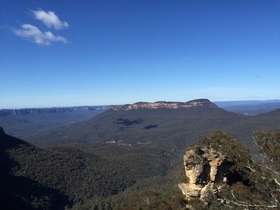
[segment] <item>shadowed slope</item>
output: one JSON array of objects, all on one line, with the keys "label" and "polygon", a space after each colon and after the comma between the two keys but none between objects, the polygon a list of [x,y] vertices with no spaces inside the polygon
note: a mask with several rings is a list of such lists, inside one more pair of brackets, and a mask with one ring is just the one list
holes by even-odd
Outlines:
[{"label": "shadowed slope", "polygon": [[66,198],[62,195],[57,190],[47,187],[41,185],[35,181],[25,177],[19,176],[13,176],[12,171],[15,167],[19,167],[18,163],[9,155],[8,151],[12,149],[13,150],[20,148],[24,149],[27,153],[35,149],[35,147],[19,139],[11,137],[5,134],[2,128],[0,126],[0,187],[1,209],[55,209],[64,209],[64,205],[66,204]]}]

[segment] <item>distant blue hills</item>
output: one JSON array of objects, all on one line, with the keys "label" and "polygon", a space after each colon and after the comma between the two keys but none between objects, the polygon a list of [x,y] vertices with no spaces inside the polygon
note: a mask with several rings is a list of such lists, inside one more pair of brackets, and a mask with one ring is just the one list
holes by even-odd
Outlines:
[{"label": "distant blue hills", "polygon": [[213,102],[217,105],[221,108],[222,108],[228,111],[239,113],[247,115],[256,115],[272,111],[280,108],[280,100],[278,99],[274,99],[276,100],[256,100],[236,101],[219,101]]}]

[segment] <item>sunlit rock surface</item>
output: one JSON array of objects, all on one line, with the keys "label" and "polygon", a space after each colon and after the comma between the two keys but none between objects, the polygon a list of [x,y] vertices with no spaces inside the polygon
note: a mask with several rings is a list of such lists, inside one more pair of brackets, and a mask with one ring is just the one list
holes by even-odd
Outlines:
[{"label": "sunlit rock surface", "polygon": [[132,104],[130,104],[122,106],[113,107],[113,110],[119,111],[120,110],[126,110],[145,109],[158,109],[162,108],[169,109],[190,108],[195,107],[203,107],[214,108],[218,107],[207,99],[196,99],[198,100],[194,100],[186,102],[172,102],[160,101],[152,103],[146,102],[140,102]]}]

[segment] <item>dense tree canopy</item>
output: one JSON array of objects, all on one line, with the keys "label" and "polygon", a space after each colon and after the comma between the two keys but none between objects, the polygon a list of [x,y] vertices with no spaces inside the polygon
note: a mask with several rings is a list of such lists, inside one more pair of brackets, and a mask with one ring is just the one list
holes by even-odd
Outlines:
[{"label": "dense tree canopy", "polygon": [[[185,209],[186,203],[177,185],[180,181],[181,167],[182,162],[177,162],[175,156],[162,150],[144,145],[137,147],[123,147],[115,145],[80,145],[62,146],[42,149],[3,134],[1,140],[1,162],[2,190],[11,188],[7,193],[21,202],[22,206],[26,205],[34,209],[51,209],[51,206],[61,206],[62,202],[55,198],[59,195],[63,200],[64,205],[68,205],[67,209],[174,209]],[[242,179],[222,188],[219,194],[219,199],[213,199],[206,209],[225,209],[231,205],[236,209],[279,209],[280,193],[280,170],[279,166],[280,156],[280,130],[275,131],[262,131],[254,133],[252,142],[256,143],[259,153],[254,155],[245,147],[228,134],[218,131],[201,138],[200,142],[194,147],[209,146],[222,152],[231,164],[231,170],[238,172]],[[16,188],[15,183],[30,189],[28,183],[35,187],[29,192],[25,192],[11,191]],[[197,209],[202,209],[201,200],[194,200],[190,203]],[[14,184],[4,180],[16,180]],[[18,197],[12,194],[16,192]],[[44,194],[39,192],[48,192]],[[224,203],[220,201],[228,201]]]}]

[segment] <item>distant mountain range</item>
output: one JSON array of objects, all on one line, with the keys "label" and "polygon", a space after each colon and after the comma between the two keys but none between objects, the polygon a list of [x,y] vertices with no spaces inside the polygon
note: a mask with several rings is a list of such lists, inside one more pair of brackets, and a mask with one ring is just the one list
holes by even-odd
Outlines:
[{"label": "distant mountain range", "polygon": [[220,107],[228,111],[239,113],[246,115],[257,115],[263,113],[269,112],[280,108],[280,100],[253,100],[251,101],[218,101],[213,103],[217,104]]},{"label": "distant mountain range", "polygon": [[[130,121],[119,119],[115,119],[119,123],[116,125],[128,124],[125,126],[119,126],[122,128],[115,128],[114,134],[112,134],[107,118],[117,118],[113,111],[137,111],[140,113],[144,110],[151,110],[156,111],[149,114],[151,117],[159,112],[166,112],[169,108],[171,112],[178,109],[178,112],[187,112],[188,108],[204,108],[209,107],[217,109],[219,107],[223,109],[235,113],[227,114],[225,115],[234,115],[236,113],[248,116],[255,116],[259,114],[269,112],[278,108],[280,108],[280,100],[260,101],[240,101],[218,102],[213,103],[206,99],[199,99],[186,102],[172,102],[160,101],[152,103],[146,102],[138,102],[134,104],[129,104],[121,106],[87,106],[75,107],[53,108],[15,109],[0,110],[0,126],[4,127],[7,133],[12,135],[24,137],[27,136],[33,136],[36,134],[44,131],[47,136],[49,131],[46,130],[53,128],[56,131],[55,127],[62,126],[66,127],[71,124],[75,124],[74,127],[79,125],[75,123],[90,120],[90,122],[99,125],[95,127],[101,127],[102,124],[104,136],[107,136],[106,142],[119,142],[120,145],[123,140],[114,139],[114,136],[121,134],[119,130],[128,130],[127,128],[129,124],[143,125],[144,121],[139,121],[142,114],[137,115],[135,112],[135,119]],[[67,142],[71,136],[71,142],[82,141],[88,141],[88,137],[84,138],[86,136],[96,136],[97,134],[88,134],[93,132],[102,136],[102,134],[94,128],[87,128],[90,132],[79,136],[83,132],[80,130],[76,131],[73,136],[69,130],[67,135],[65,134],[62,141],[59,135],[51,135],[53,139],[59,138],[58,142]],[[144,134],[149,130],[150,133],[160,130],[160,125],[147,117],[151,123],[146,122]],[[89,120],[93,117],[107,111],[108,113]],[[92,140],[101,142],[100,138],[92,137]],[[64,128],[59,128],[61,132],[53,132],[62,134]],[[83,122],[83,127],[88,127],[87,122]],[[169,121],[176,120],[177,116],[172,119],[172,114]],[[42,133],[41,133],[36,141],[37,143],[41,138]],[[237,124],[241,124],[241,122],[237,121]],[[131,113],[129,112],[126,114],[131,115]],[[146,111],[143,116],[147,115]],[[231,131],[234,126],[232,128],[227,130]],[[27,138],[30,139],[34,139],[33,137]],[[107,124],[109,127],[105,129]],[[129,129],[132,133],[133,129]],[[67,141],[63,141],[67,137]],[[165,114],[161,116],[164,118]],[[237,118],[241,117],[239,114]],[[133,127],[132,125],[128,127]]]},{"label": "distant mountain range", "polygon": [[11,135],[20,136],[28,135],[37,133],[43,130],[57,126],[65,125],[80,121],[87,120],[111,108],[111,106],[83,106],[81,107],[75,107],[53,108],[41,108],[19,109],[10,109],[0,110],[0,126],[4,127],[6,132]]},{"label": "distant mountain range", "polygon": [[186,103],[164,102],[147,103],[143,102],[111,109],[96,116],[86,121],[74,123],[69,125],[43,131],[33,136],[28,136],[26,139],[35,144],[46,146],[57,144],[80,143],[90,143],[113,144],[131,146],[135,146],[143,144],[148,144],[163,147],[170,147],[174,148],[187,146],[196,142],[200,137],[216,130],[222,130],[228,132],[248,145],[252,145],[251,138],[252,133],[256,130],[263,129],[273,129],[278,128],[280,121],[280,110],[273,111],[273,114],[268,113],[257,116],[248,116],[241,114],[226,111],[218,107],[217,105],[206,99],[198,99]]},{"label": "distant mountain range", "polygon": [[75,112],[96,111],[105,111],[111,108],[111,106],[79,106],[77,107],[73,107],[49,108],[35,108],[17,109],[4,109],[0,110],[0,116],[21,115],[33,114],[52,113],[56,113]]}]

